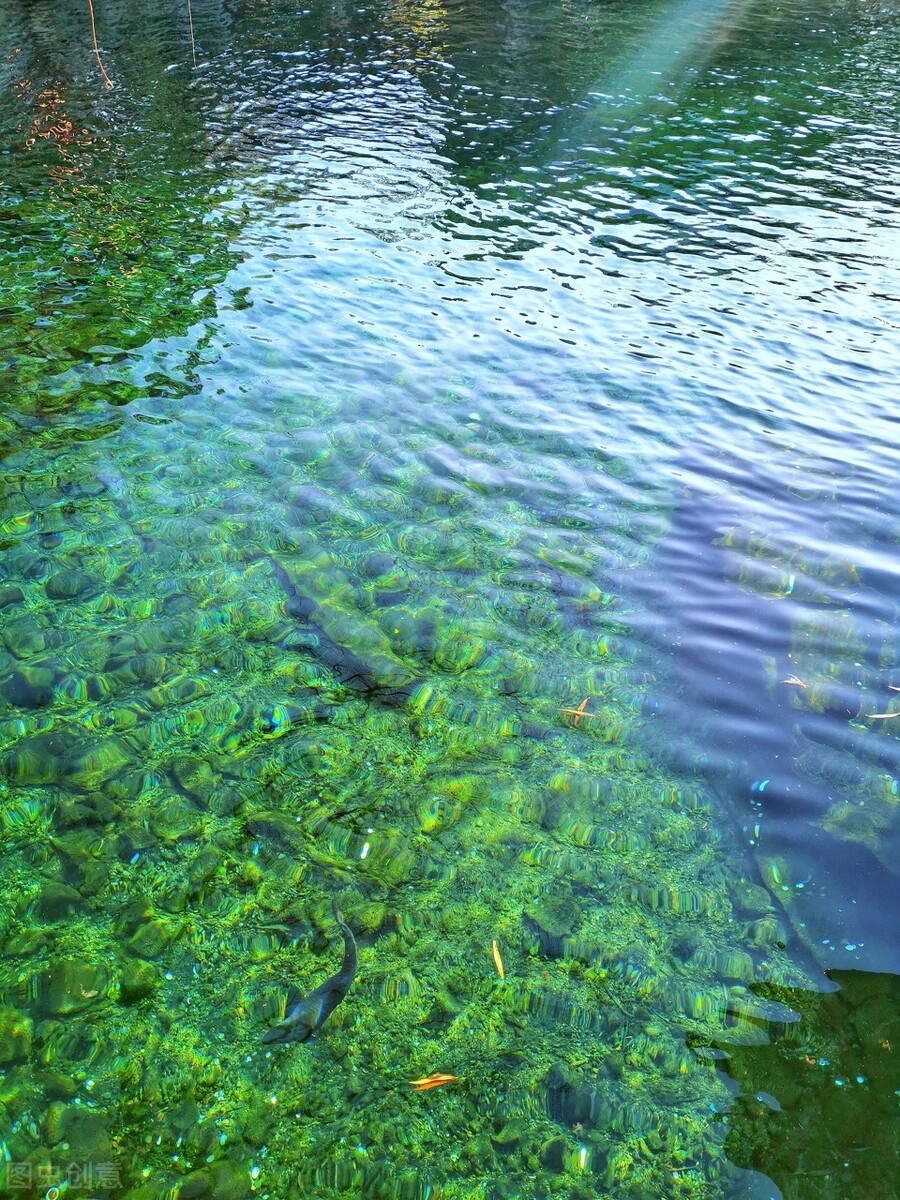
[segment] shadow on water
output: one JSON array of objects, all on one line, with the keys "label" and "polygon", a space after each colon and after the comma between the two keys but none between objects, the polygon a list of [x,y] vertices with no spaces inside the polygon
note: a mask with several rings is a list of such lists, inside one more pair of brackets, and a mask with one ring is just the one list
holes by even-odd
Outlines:
[{"label": "shadow on water", "polygon": [[[727,529],[740,524],[741,516],[710,489],[689,488],[673,513],[670,529],[647,580],[648,641],[671,657],[670,704],[657,729],[660,752],[673,766],[702,770],[719,800],[744,833],[763,880],[783,906],[796,934],[823,967],[843,966],[900,972],[900,956],[890,918],[900,898],[896,873],[865,844],[836,835],[828,826],[828,814],[843,797],[851,798],[865,768],[864,753],[876,769],[896,771],[896,742],[888,739],[854,741],[847,723],[862,704],[862,693],[846,695],[838,687],[821,711],[793,706],[797,690],[784,682],[795,677],[796,622],[818,605],[785,594],[765,595],[740,584],[742,552],[728,545]],[[829,745],[843,748],[846,778],[825,780],[808,768],[807,759],[824,754]],[[883,613],[887,602],[867,594],[862,602]],[[861,683],[867,664],[855,663]]]}]

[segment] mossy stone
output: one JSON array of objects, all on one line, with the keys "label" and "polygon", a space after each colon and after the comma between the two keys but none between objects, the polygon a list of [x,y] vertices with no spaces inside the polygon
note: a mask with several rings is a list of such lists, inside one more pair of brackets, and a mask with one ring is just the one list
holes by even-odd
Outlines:
[{"label": "mossy stone", "polygon": [[361,564],[362,574],[369,579],[377,579],[391,574],[395,568],[395,562],[389,554],[377,550],[366,555]]},{"label": "mossy stone", "polygon": [[177,1195],[179,1200],[239,1200],[243,1200],[249,1189],[247,1172],[228,1160],[219,1160],[200,1170],[192,1172],[180,1186]]},{"label": "mossy stone", "polygon": [[11,653],[18,659],[26,659],[44,651],[47,647],[48,641],[47,631],[38,626],[30,619],[23,618],[9,623],[3,633],[4,642]]},{"label": "mossy stone", "polygon": [[34,956],[47,943],[47,935],[39,929],[33,927],[20,929],[13,932],[3,945],[4,954],[9,956],[26,957]]},{"label": "mossy stone", "polygon": [[521,1143],[523,1134],[523,1123],[517,1119],[510,1120],[497,1132],[492,1135],[492,1142],[499,1153],[509,1153],[516,1149]]},{"label": "mossy stone", "polygon": [[153,994],[158,987],[160,982],[158,969],[151,964],[140,959],[134,959],[125,963],[122,968],[119,979],[119,1002],[124,1005],[134,1005]]},{"label": "mossy stone", "polygon": [[16,670],[0,684],[0,695],[10,704],[16,707],[34,710],[48,705],[53,699],[54,673],[42,668],[29,671]]},{"label": "mossy stone", "polygon": [[247,820],[247,827],[252,834],[261,841],[271,843],[278,849],[290,853],[294,853],[304,848],[305,844],[301,824],[275,811],[263,811],[255,814]]},{"label": "mossy stone", "polygon": [[215,846],[206,846],[200,852],[192,864],[189,873],[189,880],[192,891],[197,894],[215,875],[224,858],[223,852]]},{"label": "mossy stone", "polygon": [[50,600],[71,600],[81,597],[99,589],[99,582],[86,573],[75,569],[64,569],[50,576],[45,585],[45,593]]},{"label": "mossy stone", "polygon": [[0,1065],[7,1066],[17,1062],[25,1061],[30,1053],[32,1041],[32,1023],[27,1015],[11,1007],[0,1008]]},{"label": "mossy stone", "polygon": [[43,887],[35,906],[36,915],[43,921],[56,921],[72,915],[84,907],[84,899],[76,889],[61,881],[50,881]]},{"label": "mossy stone", "polygon": [[568,1147],[566,1140],[562,1137],[554,1137],[545,1143],[541,1151],[541,1161],[545,1168],[555,1173],[561,1173],[565,1168],[565,1160]]},{"label": "mossy stone", "polygon": [[45,1138],[50,1146],[54,1146],[60,1142],[65,1135],[65,1122],[68,1111],[68,1106],[60,1100],[54,1100],[48,1107],[43,1126]]},{"label": "mossy stone", "polygon": [[183,929],[183,923],[158,917],[154,917],[146,920],[137,930],[127,944],[128,952],[139,958],[152,960],[161,956],[172,942],[180,935]]},{"label": "mossy stone", "polygon": [[72,781],[78,785],[90,790],[101,786],[121,773],[131,760],[125,746],[114,739],[106,737],[98,744],[88,745],[79,756],[71,773]]},{"label": "mossy stone", "polygon": [[13,584],[0,585],[0,610],[4,609],[10,606],[24,602],[24,594],[21,588]]},{"label": "mossy stone", "polygon": [[220,779],[206,760],[181,757],[172,762],[172,772],[180,788],[206,807]]},{"label": "mossy stone", "polygon": [[197,837],[202,832],[202,817],[196,807],[183,796],[175,794],[168,797],[152,814],[149,821],[150,828],[155,838],[164,843],[174,843],[180,839]]},{"label": "mossy stone", "polygon": [[77,1094],[78,1088],[76,1081],[63,1071],[51,1070],[41,1075],[39,1081],[45,1096],[50,1100],[69,1100]]},{"label": "mossy stone", "polygon": [[62,1120],[64,1136],[69,1148],[69,1152],[74,1159],[85,1162],[107,1162],[112,1156],[112,1143],[107,1118],[101,1114],[72,1106],[67,1111]]},{"label": "mossy stone", "polygon": [[129,862],[138,854],[154,846],[156,842],[156,836],[143,826],[132,824],[121,829],[116,840],[116,854],[121,861]]},{"label": "mossy stone", "polygon": [[62,1016],[81,1011],[101,1002],[105,999],[109,983],[108,972],[99,965],[83,960],[73,959],[54,965],[41,977],[39,991],[43,1011],[48,1014]]}]

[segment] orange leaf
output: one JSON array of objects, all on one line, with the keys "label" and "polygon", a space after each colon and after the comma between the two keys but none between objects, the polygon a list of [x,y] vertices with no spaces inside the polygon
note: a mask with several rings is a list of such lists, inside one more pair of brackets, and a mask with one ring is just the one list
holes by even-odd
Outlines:
[{"label": "orange leaf", "polygon": [[492,942],[492,948],[493,956],[496,968],[501,980],[505,980],[505,972],[497,941],[495,938]]},{"label": "orange leaf", "polygon": [[444,1085],[450,1082],[455,1081],[457,1077],[449,1074],[433,1073],[431,1076],[409,1082],[417,1091],[424,1091]]}]

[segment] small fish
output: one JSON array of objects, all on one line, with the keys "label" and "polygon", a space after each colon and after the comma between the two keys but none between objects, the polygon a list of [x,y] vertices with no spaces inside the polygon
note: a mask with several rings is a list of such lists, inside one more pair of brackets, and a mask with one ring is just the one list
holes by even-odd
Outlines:
[{"label": "small fish", "polygon": [[304,1042],[323,1025],[327,1018],[346,995],[354,979],[357,965],[356,943],[352,932],[342,919],[334,901],[331,909],[344,938],[345,946],[344,960],[340,971],[304,997],[295,986],[290,989],[286,1002],[284,1019],[265,1033],[262,1039],[264,1043],[287,1043],[295,1041]]},{"label": "small fish", "polygon": [[455,1081],[457,1077],[449,1074],[433,1073],[431,1076],[409,1082],[412,1087],[419,1091],[425,1091]]}]

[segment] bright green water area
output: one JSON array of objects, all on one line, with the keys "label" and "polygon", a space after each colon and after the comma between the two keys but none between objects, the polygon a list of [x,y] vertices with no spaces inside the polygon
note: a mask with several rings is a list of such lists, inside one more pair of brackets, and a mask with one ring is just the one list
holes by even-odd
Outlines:
[{"label": "bright green water area", "polygon": [[[896,541],[896,507],[876,508],[863,539],[854,510],[895,480],[888,385],[897,375],[877,298],[895,277],[861,268],[882,253],[886,191],[858,161],[865,120],[891,122],[893,93],[859,56],[880,54],[876,15],[760,6],[575,5],[193,5],[194,67],[186,12],[164,5],[95,5],[106,90],[80,3],[4,5],[0,378],[3,461],[0,692],[2,899],[0,1144],[9,1194],[148,1197],[768,1197],[838,1195],[896,1176],[880,1136],[818,1192],[837,1160],[778,1155],[783,1124],[815,1148],[814,1086],[887,1113],[888,983],[858,997],[792,920],[790,863],[756,856],[703,765],[703,720],[690,733],[653,715],[674,696],[672,654],[648,636],[646,590],[691,481],[727,434],[737,463],[764,462],[773,487],[820,504],[774,529],[775,550],[759,557],[750,487],[730,486],[731,540],[775,567],[739,579],[739,594],[789,596],[808,579],[845,589],[853,570],[826,570],[825,541],[848,563],[852,546]],[[323,1030],[307,1045],[263,1046],[291,984],[307,992],[338,968],[334,899],[359,942],[358,978]],[[838,84],[849,71],[864,90],[831,100],[796,154],[789,116],[809,101],[811,68]],[[809,489],[832,469],[839,435],[844,503],[833,526],[819,524],[832,496]],[[822,229],[862,198],[851,258]],[[882,768],[876,837],[892,828],[892,776]],[[814,408],[827,382],[842,400],[839,430]],[[890,649],[865,679],[890,702]],[[809,318],[806,294],[817,285],[834,329]],[[786,210],[800,172],[806,189],[804,217]],[[869,1056],[853,1075],[848,1023]],[[877,730],[881,766],[895,741],[888,722]],[[439,1072],[454,1078],[426,1091],[411,1084]],[[852,637],[829,658],[849,671]]]}]

